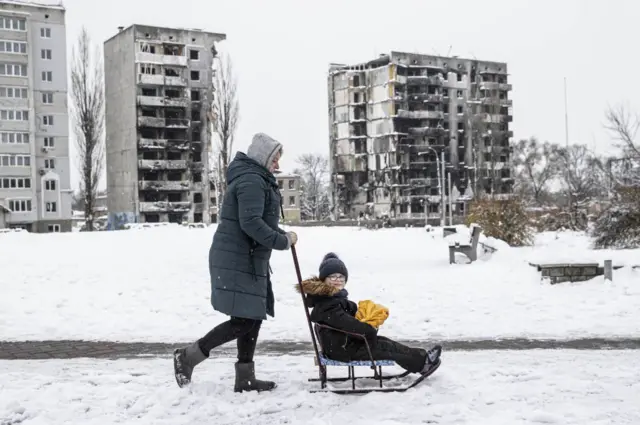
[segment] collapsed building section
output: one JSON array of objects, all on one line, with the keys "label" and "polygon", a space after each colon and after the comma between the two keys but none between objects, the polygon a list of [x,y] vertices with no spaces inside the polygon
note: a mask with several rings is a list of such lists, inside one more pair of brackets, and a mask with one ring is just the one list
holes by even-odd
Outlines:
[{"label": "collapsed building section", "polygon": [[[365,214],[376,217],[407,218],[438,218],[448,211],[450,198],[456,215],[464,214],[465,203],[476,194],[484,193],[503,196],[511,192],[512,182],[509,166],[509,143],[512,136],[509,127],[512,117],[506,64],[464,59],[393,52],[370,62],[353,66],[331,65],[328,79],[331,171],[333,204],[336,216],[354,218]],[[450,178],[452,190],[447,190]]]},{"label": "collapsed building section", "polygon": [[[212,75],[213,61],[216,54],[214,43],[224,39],[224,35],[192,30],[172,29],[134,25],[105,43],[105,63],[111,71],[107,73],[105,88],[107,100],[106,122],[107,142],[107,172],[110,221],[132,221],[146,223],[169,222],[179,223],[184,221],[209,223],[216,220],[214,192],[209,176],[208,152],[211,144],[207,121],[215,93]],[[115,214],[124,214],[127,218],[110,217]],[[128,69],[133,69],[133,78],[128,78]]]}]

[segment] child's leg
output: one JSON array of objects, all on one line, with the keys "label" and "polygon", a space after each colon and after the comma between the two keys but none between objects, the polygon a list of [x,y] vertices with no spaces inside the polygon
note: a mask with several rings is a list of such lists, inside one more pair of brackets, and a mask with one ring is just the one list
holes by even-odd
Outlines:
[{"label": "child's leg", "polygon": [[[418,373],[423,370],[427,361],[427,352],[422,349],[410,347],[382,336],[378,336],[376,346],[372,348],[372,353],[374,360],[390,360],[394,361],[400,366],[406,370],[413,373]],[[365,346],[363,345],[351,356],[352,360],[369,360],[369,356]]]}]

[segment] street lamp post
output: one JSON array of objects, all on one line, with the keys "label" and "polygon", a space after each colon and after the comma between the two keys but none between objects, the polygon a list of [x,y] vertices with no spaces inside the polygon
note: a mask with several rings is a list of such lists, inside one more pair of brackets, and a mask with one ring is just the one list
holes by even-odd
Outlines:
[{"label": "street lamp post", "polygon": [[[444,193],[444,150],[442,153],[443,156],[442,161],[443,168],[441,172],[441,164],[440,160],[438,156],[438,152],[433,148],[429,146],[428,149],[434,153],[436,160],[437,167],[438,183],[439,195],[441,199],[440,207],[441,211],[440,224],[443,228],[445,224],[445,216]],[[427,197],[426,190],[425,193],[425,225],[428,224]]]}]

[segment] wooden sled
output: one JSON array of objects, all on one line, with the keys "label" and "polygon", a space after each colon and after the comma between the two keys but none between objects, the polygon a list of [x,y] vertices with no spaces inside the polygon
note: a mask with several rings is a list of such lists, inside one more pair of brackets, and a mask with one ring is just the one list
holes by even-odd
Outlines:
[{"label": "wooden sled", "polygon": [[[375,392],[404,392],[418,385],[436,371],[441,363],[441,359],[428,371],[419,375],[415,380],[403,386],[385,387],[383,383],[390,380],[406,378],[410,372],[392,375],[382,375],[382,366],[395,366],[396,362],[389,360],[374,360],[367,340],[364,335],[348,332],[317,323],[312,324],[306,302],[306,295],[302,286],[302,278],[295,246],[291,248],[304,308],[315,353],[315,363],[319,370],[319,378],[311,378],[308,382],[320,382],[320,389],[309,391],[313,393],[326,392],[341,394],[363,394]],[[354,337],[361,338],[364,342],[369,356],[369,360],[363,360],[344,362],[329,359],[323,353],[318,333],[319,328],[330,329]],[[347,377],[337,378],[328,378],[327,371],[328,366],[346,367],[348,371]],[[378,387],[356,388],[356,380],[373,379],[378,381]],[[360,366],[370,367],[373,371],[373,376],[364,376],[356,377],[354,368]],[[330,382],[350,382],[352,387],[348,389],[330,388],[326,385]]]}]

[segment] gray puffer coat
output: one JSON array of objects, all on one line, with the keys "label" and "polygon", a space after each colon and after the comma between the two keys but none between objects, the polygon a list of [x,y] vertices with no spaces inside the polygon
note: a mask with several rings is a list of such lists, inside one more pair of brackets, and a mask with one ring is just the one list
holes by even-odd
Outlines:
[{"label": "gray puffer coat", "polygon": [[283,230],[278,227],[281,208],[281,197],[275,177],[266,167],[283,147],[278,142],[263,134],[255,135],[246,155],[239,151],[227,169],[227,188],[219,216],[219,223],[209,252],[209,266],[211,281],[211,302],[214,309],[229,316],[261,320],[266,319],[266,315],[274,316],[274,297],[271,283],[269,262],[272,249],[281,250],[289,249],[290,241]]}]

